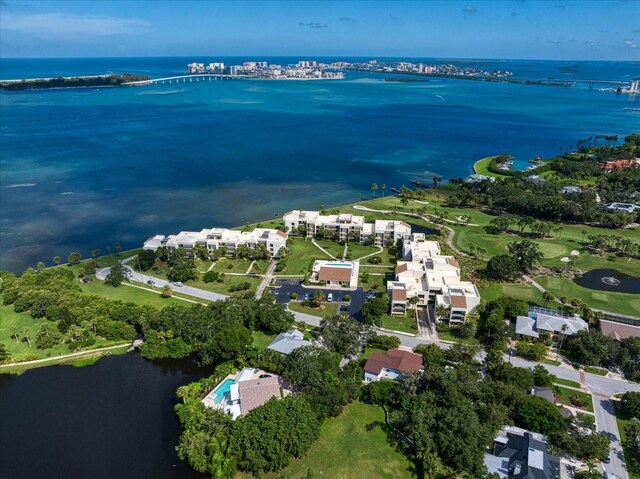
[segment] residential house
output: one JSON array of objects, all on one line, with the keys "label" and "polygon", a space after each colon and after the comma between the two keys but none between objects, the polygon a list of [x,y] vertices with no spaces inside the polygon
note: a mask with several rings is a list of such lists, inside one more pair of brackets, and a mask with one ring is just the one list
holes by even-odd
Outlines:
[{"label": "residential house", "polygon": [[196,245],[206,247],[211,254],[215,254],[216,250],[224,247],[228,256],[234,256],[238,247],[245,246],[253,249],[262,244],[273,257],[279,257],[281,250],[286,247],[287,233],[274,229],[257,228],[251,231],[247,232],[222,228],[202,229],[200,232],[183,231],[176,235],[164,236],[160,235],[153,236],[144,242],[143,249],[156,251],[160,246],[172,250],[182,247],[190,254]]},{"label": "residential house", "polygon": [[543,435],[512,426],[505,426],[495,439],[491,452],[485,454],[484,462],[489,473],[496,473],[502,478],[525,479],[559,479],[565,476],[562,474],[563,466],[559,458],[547,453],[547,440]]},{"label": "residential house", "polygon": [[568,317],[552,310],[546,310],[543,312],[536,310],[530,311],[529,316],[518,316],[516,319],[515,333],[519,337],[539,338],[540,333],[545,331],[551,334],[554,341],[558,340],[561,334],[567,336],[575,335],[579,331],[589,329],[588,324],[578,316]]},{"label": "residential house", "polygon": [[623,323],[606,320],[600,320],[599,323],[600,330],[602,334],[613,338],[617,340],[625,339],[631,337],[640,337],[640,321],[636,324]]},{"label": "residential house", "polygon": [[606,205],[605,209],[610,212],[614,212],[619,211],[629,213],[633,213],[637,210],[640,210],[640,205],[630,204],[632,203],[626,203],[614,202]]},{"label": "residential house", "polygon": [[281,398],[285,392],[282,388],[281,380],[277,375],[253,368],[244,368],[239,373],[228,376],[202,399],[203,404],[209,408],[220,410],[232,416],[233,420],[264,404],[272,398]]},{"label": "residential house", "polygon": [[311,341],[304,340],[304,334],[296,329],[292,329],[288,331],[280,333],[267,347],[267,349],[275,351],[285,355],[290,355],[295,350],[301,347],[311,345]]},{"label": "residential house", "polygon": [[622,159],[610,161],[603,162],[598,165],[600,169],[606,173],[610,173],[614,171],[619,171],[626,168],[635,167],[640,167],[640,159],[636,158],[637,159]]},{"label": "residential house", "polygon": [[422,356],[411,352],[398,349],[390,349],[383,354],[381,353],[373,352],[368,359],[364,368],[364,381],[367,382],[377,381],[381,379],[401,380],[404,374],[414,373],[422,370]]}]

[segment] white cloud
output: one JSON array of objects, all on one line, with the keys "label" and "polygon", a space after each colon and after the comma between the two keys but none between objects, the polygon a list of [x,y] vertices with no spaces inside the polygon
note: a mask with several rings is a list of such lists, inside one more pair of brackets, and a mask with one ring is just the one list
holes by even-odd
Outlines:
[{"label": "white cloud", "polygon": [[461,10],[465,13],[469,14],[473,14],[477,12],[477,10],[474,6],[468,5]]},{"label": "white cloud", "polygon": [[119,35],[133,35],[147,32],[150,28],[148,22],[133,18],[122,18],[107,16],[80,15],[61,13],[27,14],[10,14],[0,16],[0,25],[3,30],[14,31],[40,37],[53,37],[61,35],[70,36],[85,36],[89,37]]},{"label": "white cloud", "polygon": [[625,39],[624,43],[627,47],[632,48],[636,48],[637,46],[637,45],[634,40],[629,39]]}]

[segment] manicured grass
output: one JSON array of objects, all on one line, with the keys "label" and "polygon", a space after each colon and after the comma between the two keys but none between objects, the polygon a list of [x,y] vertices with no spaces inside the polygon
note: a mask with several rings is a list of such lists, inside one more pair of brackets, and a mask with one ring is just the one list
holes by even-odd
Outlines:
[{"label": "manicured grass", "polygon": [[[480,291],[482,299],[488,302],[501,297],[505,297],[509,296],[524,300],[531,305],[537,305],[542,306],[545,302],[540,291],[533,286],[527,283],[492,283],[489,287],[485,288]],[[546,306],[549,308],[553,308],[553,304]]]},{"label": "manicured grass", "polygon": [[97,356],[90,356],[88,357],[75,360],[69,363],[71,366],[80,368],[81,367],[91,366],[92,365],[96,363],[101,357],[100,355],[95,355]]},{"label": "manicured grass", "polygon": [[[250,291],[255,292],[262,278],[240,275],[225,275],[223,282],[218,281],[206,283],[200,279],[195,281],[192,280],[184,282],[185,285],[225,295],[230,295],[235,294],[229,291],[232,286],[244,282],[250,283],[250,289],[238,293]],[[166,280],[168,280],[167,274],[169,269],[166,264],[160,264],[160,270],[154,271],[150,270],[144,273],[145,275]],[[173,287],[174,293],[180,293],[180,287]],[[248,267],[250,262],[246,263],[245,272]],[[228,271],[221,271],[226,273]]]},{"label": "manicured grass", "polygon": [[301,238],[296,238],[290,237],[288,241],[290,252],[287,258],[285,269],[275,274],[286,275],[304,275],[310,271],[311,266],[316,259],[322,259],[326,260],[331,259],[311,243],[310,239],[306,240]]},{"label": "manicured grass", "polygon": [[[9,353],[9,358],[11,362],[41,359],[70,353],[69,344],[59,344],[52,348],[46,349],[38,349],[35,344],[36,336],[39,329],[46,323],[51,324],[51,322],[43,318],[33,318],[27,313],[16,313],[12,305],[6,306],[0,303],[0,341]],[[96,336],[96,343],[89,348],[94,349],[104,347],[120,343],[124,341],[110,341]],[[18,342],[12,336],[13,327],[17,327],[20,333],[20,338]],[[23,330],[28,330],[31,343],[31,347],[24,337]]]},{"label": "manicured grass", "polygon": [[253,346],[259,351],[264,351],[267,347],[273,340],[277,335],[267,335],[259,331],[252,331],[253,341]]},{"label": "manicured grass", "polygon": [[300,302],[296,301],[291,301],[289,304],[289,310],[302,313],[308,314],[314,316],[320,317],[324,317],[330,315],[336,314],[338,309],[339,305],[338,303],[333,303],[326,302],[322,303],[323,309],[310,308],[303,306]]},{"label": "manicured grass", "polygon": [[[173,304],[185,304],[185,302],[175,298],[162,298],[158,289],[158,293],[125,284],[124,283],[117,287],[105,285],[103,281],[93,278],[92,282],[88,283],[82,283],[81,286],[83,292],[95,294],[113,300],[119,300],[125,302],[132,302],[141,305],[148,305],[160,308]],[[133,282],[132,285],[142,285],[139,283]]]},{"label": "manicured grass", "polygon": [[215,267],[214,265],[213,270],[222,273],[240,273],[245,274],[251,263],[251,261],[246,259],[222,258],[217,261]]},{"label": "manicured grass", "polygon": [[[386,282],[394,279],[394,273],[390,270],[385,270],[381,268],[365,268],[360,270],[360,273],[358,285],[367,290],[374,290],[380,293],[386,292]],[[386,273],[382,276],[369,273],[366,281],[363,280],[364,276],[362,276],[362,272],[373,273]]]},{"label": "manicured grass", "polygon": [[555,399],[569,406],[578,407],[572,404],[570,398],[574,396],[578,396],[585,400],[587,403],[585,410],[592,412],[594,411],[593,406],[592,396],[586,392],[576,391],[562,387],[558,387],[558,392]]},{"label": "manicured grass", "polygon": [[[404,446],[387,428],[384,422],[384,411],[379,407],[356,402],[348,405],[340,416],[326,420],[321,429],[320,436],[303,457],[294,460],[283,472],[265,475],[265,479],[287,478],[296,479],[307,477],[307,472],[312,471],[314,479],[407,479],[417,477],[414,464],[409,460],[409,453]],[[254,477],[247,474],[238,474],[237,479],[250,479]]]},{"label": "manicured grass", "polygon": [[629,473],[629,479],[640,479],[640,451],[633,448],[625,433],[625,427],[630,422],[631,418],[626,417],[621,410],[619,401],[612,401],[614,405],[616,415],[616,419],[622,444],[628,475]]},{"label": "manicured grass", "polygon": [[606,376],[608,374],[608,370],[595,367],[588,366],[584,368],[585,372],[602,376]]},{"label": "manicured grass", "polygon": [[640,295],[628,294],[603,291],[597,291],[579,286],[572,281],[562,277],[541,276],[536,278],[536,281],[558,298],[565,296],[570,300],[577,297],[592,308],[618,313],[634,315],[640,315]]},{"label": "manicured grass", "polygon": [[542,363],[554,366],[559,366],[562,364],[560,363],[562,362],[553,360],[547,359],[546,358],[539,361],[542,362]]},{"label": "manicured grass", "polygon": [[256,261],[255,261],[253,266],[251,270],[250,271],[251,274],[265,274],[269,266],[270,262],[271,261],[265,260],[258,260]]},{"label": "manicured grass", "polygon": [[458,342],[468,344],[477,344],[480,342],[474,337],[470,338],[466,338],[462,337],[457,329],[453,329],[449,331],[438,332],[438,338],[445,341]]},{"label": "manicured grass", "polygon": [[[348,246],[348,258],[355,260],[360,258],[366,256],[379,252],[379,248],[374,246],[368,245],[363,245],[355,242],[351,242]],[[369,264],[364,259],[362,264]],[[383,258],[380,253],[381,260]],[[387,250],[385,247],[383,250]]]},{"label": "manicured grass", "polygon": [[418,332],[416,319],[412,317],[403,316],[397,315],[393,315],[384,314],[381,319],[381,327],[386,329],[415,334]]},{"label": "manicured grass", "polygon": [[365,349],[359,358],[365,361],[370,357],[373,352],[383,353],[383,355],[386,351],[382,349],[374,348],[365,348]]},{"label": "manicured grass", "polygon": [[[342,258],[345,246],[341,245],[337,242],[332,240],[324,239],[315,239],[316,243],[325,250],[338,259]],[[322,252],[318,250],[318,251],[322,256]]]},{"label": "manicured grass", "polygon": [[568,380],[566,379],[556,378],[553,383],[557,384],[572,387],[579,389],[580,389],[581,386],[579,382]]},{"label": "manicured grass", "polygon": [[473,167],[475,174],[491,177],[502,178],[506,178],[509,176],[495,173],[491,172],[488,168],[491,162],[497,156],[489,156],[491,157],[484,158],[476,162]]}]

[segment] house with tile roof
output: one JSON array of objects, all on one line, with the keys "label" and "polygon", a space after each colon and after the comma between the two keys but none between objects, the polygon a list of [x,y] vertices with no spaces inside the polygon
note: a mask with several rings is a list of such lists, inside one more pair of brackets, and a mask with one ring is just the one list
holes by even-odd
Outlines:
[{"label": "house with tile roof", "polygon": [[578,316],[570,317],[563,316],[550,310],[546,312],[530,312],[529,316],[518,316],[516,319],[515,333],[519,337],[539,338],[540,333],[544,331],[549,332],[552,336],[554,341],[558,340],[561,334],[568,336],[574,335],[579,331],[589,329],[588,324]]},{"label": "house with tile roof", "polygon": [[411,352],[398,349],[390,349],[383,354],[381,353],[373,352],[368,359],[364,367],[364,382],[371,382],[382,379],[401,380],[404,374],[414,373],[422,370],[422,356]]},{"label": "house with tile roof", "polygon": [[303,333],[295,329],[288,330],[290,331],[280,333],[267,347],[267,349],[275,351],[285,355],[290,355],[295,350],[301,347],[311,345],[311,342],[304,339]]}]

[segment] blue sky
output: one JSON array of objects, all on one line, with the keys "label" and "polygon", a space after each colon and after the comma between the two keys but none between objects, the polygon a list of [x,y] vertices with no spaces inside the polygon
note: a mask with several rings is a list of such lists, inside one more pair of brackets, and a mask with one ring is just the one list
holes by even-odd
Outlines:
[{"label": "blue sky", "polygon": [[587,1],[556,0],[542,1],[524,0],[502,1],[348,1],[240,1],[116,0],[58,1],[0,0],[0,55],[4,57],[34,57],[243,55],[390,56],[418,57],[640,60],[640,2],[631,0]]}]

